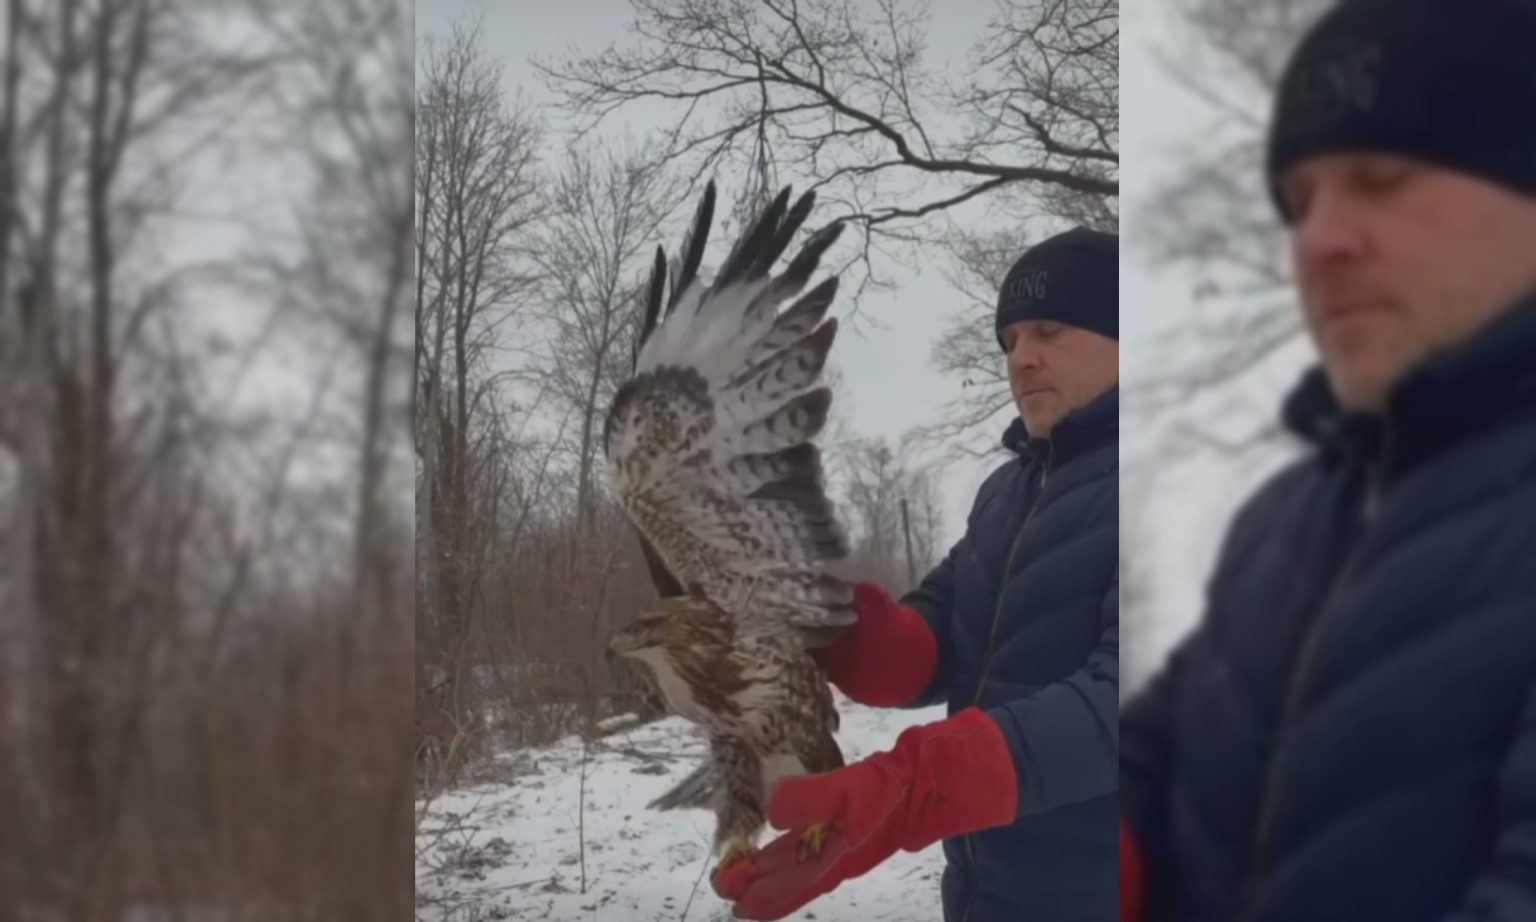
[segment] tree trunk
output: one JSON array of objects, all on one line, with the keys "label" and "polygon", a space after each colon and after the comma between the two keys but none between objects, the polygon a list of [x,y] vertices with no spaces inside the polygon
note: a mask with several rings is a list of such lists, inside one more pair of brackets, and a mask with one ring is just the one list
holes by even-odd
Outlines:
[{"label": "tree trunk", "polygon": [[597,400],[604,357],[600,356],[595,361],[585,398],[582,414],[582,425],[580,437],[577,505],[578,519],[577,539],[579,544],[593,533],[595,520],[592,478],[595,452],[595,423],[597,411]]}]

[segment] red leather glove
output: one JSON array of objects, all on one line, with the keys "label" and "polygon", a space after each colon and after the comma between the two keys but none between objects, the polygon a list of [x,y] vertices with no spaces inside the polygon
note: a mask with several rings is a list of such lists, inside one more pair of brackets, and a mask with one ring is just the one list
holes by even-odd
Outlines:
[{"label": "red leather glove", "polygon": [[1139,848],[1129,828],[1122,819],[1119,832],[1120,872],[1120,922],[1137,922],[1141,919],[1145,888],[1145,869]]},{"label": "red leather glove", "polygon": [[[863,875],[899,850],[917,851],[941,839],[1013,822],[1018,806],[1018,780],[1009,747],[996,723],[982,709],[968,708],[944,720],[908,728],[900,734],[893,748],[828,773],[790,777],[773,788],[766,811],[770,824],[791,831],[775,839],[755,855],[716,874],[712,881],[718,894],[734,902],[737,917],[759,920],[779,919],[850,878]],[[804,832],[814,826],[831,827],[816,856],[802,855]]]},{"label": "red leather glove", "polygon": [[906,704],[917,698],[932,680],[938,657],[937,643],[923,618],[915,609],[897,603],[876,584],[855,582],[853,587],[858,621],[833,643],[810,651],[831,682],[848,697],[866,705],[891,707]]}]

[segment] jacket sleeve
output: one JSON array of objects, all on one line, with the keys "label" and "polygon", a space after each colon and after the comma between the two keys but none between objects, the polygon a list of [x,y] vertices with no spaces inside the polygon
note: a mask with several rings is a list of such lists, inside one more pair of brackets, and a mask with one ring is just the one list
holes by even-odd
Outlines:
[{"label": "jacket sleeve", "polygon": [[921,615],[935,639],[938,654],[933,676],[922,694],[904,706],[910,708],[926,707],[945,701],[953,662],[950,629],[954,602],[953,583],[954,562],[967,539],[963,538],[951,550],[944,560],[929,573],[917,588],[903,597],[900,602],[913,608]]},{"label": "jacket sleeve", "polygon": [[1198,629],[1183,640],[1149,682],[1122,707],[1120,723],[1121,738],[1120,767],[1121,815],[1136,843],[1145,863],[1149,885],[1164,876],[1159,872],[1159,859],[1166,854],[1166,797],[1174,767],[1173,726],[1183,683],[1181,676],[1201,641],[1202,631]]},{"label": "jacket sleeve", "polygon": [[1159,871],[1159,860],[1167,854],[1165,805],[1175,766],[1173,736],[1176,715],[1190,669],[1208,657],[1211,612],[1209,600],[1225,574],[1238,570],[1242,562],[1264,542],[1276,504],[1286,502],[1291,493],[1288,478],[1304,470],[1298,465],[1275,477],[1234,514],[1207,588],[1207,610],[1204,618],[1175,646],[1148,683],[1125,703],[1120,712],[1121,751],[1120,756],[1121,813],[1145,860],[1149,886],[1167,875]]},{"label": "jacket sleeve", "polygon": [[[1121,745],[1120,760],[1121,814],[1144,859],[1150,888],[1167,874],[1159,866],[1168,853],[1166,804],[1175,766],[1174,725],[1191,664],[1203,659],[1210,628],[1204,619],[1176,645],[1148,682],[1120,708]],[[1227,557],[1233,552],[1233,542],[1229,540]],[[1224,568],[1218,562],[1217,579]]]},{"label": "jacket sleeve", "polygon": [[901,598],[900,602],[915,609],[922,617],[936,641],[937,661],[933,676],[922,694],[904,706],[910,708],[926,707],[946,701],[954,662],[952,627],[955,602],[955,579],[956,561],[969,551],[969,543],[978,512],[988,503],[999,499],[995,481],[1009,467],[1006,463],[992,473],[979,489],[967,519],[966,533],[951,549],[943,561],[930,572],[916,588]]},{"label": "jacket sleeve", "polygon": [[1101,604],[1100,640],[1084,664],[1069,676],[1023,698],[989,709],[989,715],[997,722],[1007,740],[1019,778],[1019,817],[1116,792],[1118,784],[1119,573],[1113,578]]},{"label": "jacket sleeve", "polygon": [[1497,802],[1498,828],[1487,862],[1475,878],[1462,907],[1448,918],[1447,922],[1513,922],[1536,919],[1536,682],[1527,697],[1518,735],[1501,771]]}]

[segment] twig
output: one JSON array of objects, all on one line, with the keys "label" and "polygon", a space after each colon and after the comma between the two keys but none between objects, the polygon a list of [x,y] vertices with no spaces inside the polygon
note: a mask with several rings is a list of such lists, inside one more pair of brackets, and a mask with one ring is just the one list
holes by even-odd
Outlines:
[{"label": "twig", "polygon": [[[417,819],[416,849],[418,854],[430,854],[438,851],[441,844],[449,835],[468,831],[468,835],[461,838],[461,849],[466,848],[473,842],[475,833],[482,827],[478,824],[468,822],[469,818],[479,811],[488,794],[480,796],[464,813],[461,820],[456,822],[454,814],[449,814],[450,818],[442,828],[429,833],[422,831],[423,822],[431,810],[425,808],[418,810]],[[453,857],[444,855],[438,855],[430,859],[436,866],[429,868],[429,875],[437,875],[446,874],[453,866]],[[429,837],[426,842],[421,841],[424,836]],[[435,792],[431,798],[437,798]]]},{"label": "twig", "polygon": [[587,769],[589,746],[586,735],[582,733],[583,745],[583,754],[579,782],[578,837],[581,882],[580,887],[580,894],[585,895],[587,883],[585,864],[584,809],[585,791],[585,780]]},{"label": "twig", "polygon": [[418,906],[444,906],[453,909],[465,906],[478,905],[484,897],[509,891],[548,883],[558,876],[554,874],[514,883],[469,889],[465,891],[438,896],[426,895],[419,895],[417,899]]},{"label": "twig", "polygon": [[913,552],[912,537],[909,516],[909,512],[907,499],[903,497],[900,504],[903,531],[905,538],[905,546],[908,575],[908,586],[917,587],[916,568]]},{"label": "twig", "polygon": [[698,891],[701,881],[709,867],[713,857],[707,848],[705,854],[705,859],[701,866],[701,870],[694,884],[678,922],[686,922],[692,903]]}]

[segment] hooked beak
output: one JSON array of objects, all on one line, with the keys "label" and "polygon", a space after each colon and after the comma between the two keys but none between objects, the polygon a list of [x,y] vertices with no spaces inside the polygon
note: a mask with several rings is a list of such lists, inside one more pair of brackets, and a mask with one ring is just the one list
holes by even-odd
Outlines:
[{"label": "hooked beak", "polygon": [[629,655],[639,648],[638,643],[632,638],[623,634],[617,634],[610,638],[605,655],[610,661],[616,656]]}]

